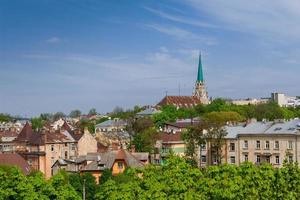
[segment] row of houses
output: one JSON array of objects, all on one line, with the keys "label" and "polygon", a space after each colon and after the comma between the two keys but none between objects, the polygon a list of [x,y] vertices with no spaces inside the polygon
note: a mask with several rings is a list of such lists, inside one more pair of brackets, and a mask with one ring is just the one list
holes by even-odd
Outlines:
[{"label": "row of houses", "polygon": [[144,153],[130,152],[124,149],[120,148],[120,145],[116,145],[115,147],[103,148],[103,145],[97,141],[95,136],[89,133],[86,128],[83,132],[78,129],[71,126],[66,122],[55,128],[51,126],[45,127],[41,130],[37,131],[33,130],[30,124],[27,122],[20,132],[10,131],[4,131],[0,132],[0,144],[1,150],[0,157],[1,165],[16,165],[20,167],[25,174],[37,170],[43,172],[46,178],[49,178],[60,170],[64,170],[71,173],[82,173],[89,172],[95,176],[97,182],[99,182],[102,174],[105,169],[112,170],[112,174],[116,175],[123,172],[128,167],[142,167],[149,163],[149,153]]},{"label": "row of houses", "polygon": [[[269,122],[258,122],[254,120],[250,122],[236,125],[228,125],[224,127],[227,133],[224,139],[224,144],[222,148],[222,156],[221,163],[226,163],[239,165],[243,162],[248,161],[258,164],[265,162],[269,163],[276,167],[282,167],[284,160],[290,161],[300,161],[300,118],[287,121],[281,120]],[[160,149],[160,160],[163,162],[166,156],[170,150],[176,154],[182,156],[185,154],[186,145],[182,138],[182,132],[186,130],[192,123],[178,121],[175,123],[165,125],[163,134],[158,146]],[[196,153],[200,166],[204,166],[217,164],[217,156],[208,142],[197,149]],[[194,123],[202,123],[198,121]]]}]

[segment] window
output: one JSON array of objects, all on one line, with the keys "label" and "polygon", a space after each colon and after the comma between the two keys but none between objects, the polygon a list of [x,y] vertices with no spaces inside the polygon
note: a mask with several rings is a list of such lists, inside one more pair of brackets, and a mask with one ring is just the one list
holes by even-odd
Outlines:
[{"label": "window", "polygon": [[230,143],[230,151],[235,151],[235,143]]},{"label": "window", "polygon": [[280,164],[279,156],[276,156],[275,158],[275,162],[276,164]]},{"label": "window", "polygon": [[234,164],[235,162],[235,156],[231,156],[230,159],[230,163]]},{"label": "window", "polygon": [[260,149],[260,141],[256,141],[256,149]]},{"label": "window", "polygon": [[244,157],[244,161],[247,162],[248,160],[248,154],[245,154]]},{"label": "window", "polygon": [[65,147],[69,146],[68,145],[68,143],[65,143]]},{"label": "window", "polygon": [[257,155],[256,158],[256,163],[260,164],[259,163],[261,162],[260,157],[260,155]]},{"label": "window", "polygon": [[206,143],[202,144],[201,145],[201,150],[206,150]]},{"label": "window", "polygon": [[206,156],[202,155],[201,158],[201,162],[206,163]]},{"label": "window", "polygon": [[279,148],[279,141],[275,141],[275,143],[274,148],[278,150]]},{"label": "window", "polygon": [[123,169],[123,163],[122,162],[118,162],[118,167],[119,169]]},{"label": "window", "polygon": [[270,156],[268,156],[265,158],[266,162],[266,163],[270,163]]},{"label": "window", "polygon": [[293,149],[293,142],[292,141],[288,141],[288,149]]},{"label": "window", "polygon": [[51,145],[51,151],[54,152],[54,145]]},{"label": "window", "polygon": [[270,148],[270,143],[271,142],[267,141],[265,143],[265,149],[269,150]]},{"label": "window", "polygon": [[248,141],[246,140],[244,140],[244,149],[248,149]]},{"label": "window", "polygon": [[217,164],[217,156],[215,155],[213,155],[213,159],[211,160],[213,160],[213,164]]},{"label": "window", "polygon": [[288,158],[288,160],[291,164],[293,161],[293,155],[289,155]]},{"label": "window", "polygon": [[71,145],[71,150],[74,151],[75,149],[75,144],[73,142]]},{"label": "window", "polygon": [[68,157],[68,153],[69,152],[65,151],[65,159],[69,158]]}]

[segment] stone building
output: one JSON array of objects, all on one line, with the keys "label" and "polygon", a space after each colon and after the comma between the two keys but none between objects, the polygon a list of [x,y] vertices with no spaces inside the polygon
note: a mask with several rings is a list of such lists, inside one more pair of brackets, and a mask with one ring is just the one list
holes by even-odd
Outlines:
[{"label": "stone building", "polygon": [[208,104],[209,102],[208,93],[206,89],[203,73],[201,57],[201,55],[199,55],[198,71],[197,75],[197,79],[195,84],[195,88],[193,93],[192,96],[170,96],[166,95],[156,106],[156,107],[160,107],[168,105],[172,105],[178,108],[190,108],[195,106],[199,104]]}]

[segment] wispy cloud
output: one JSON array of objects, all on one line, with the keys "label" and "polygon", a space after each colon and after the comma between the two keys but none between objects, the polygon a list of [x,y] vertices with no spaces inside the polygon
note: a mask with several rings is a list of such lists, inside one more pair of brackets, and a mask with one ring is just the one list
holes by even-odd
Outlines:
[{"label": "wispy cloud", "polygon": [[53,37],[49,38],[45,41],[48,43],[57,43],[61,42],[61,39],[57,37]]},{"label": "wispy cloud", "polygon": [[165,12],[161,10],[154,9],[149,7],[143,7],[147,10],[156,15],[169,20],[172,21],[181,23],[190,25],[200,27],[211,28],[215,28],[218,26],[205,22],[201,21],[200,19],[198,20],[196,20],[184,17],[177,15],[170,14]]},{"label": "wispy cloud", "polygon": [[200,12],[204,12],[209,14],[212,20],[221,23],[225,22],[224,26],[233,30],[240,31],[262,36],[266,39],[289,40],[300,38],[300,2],[297,0],[290,0],[276,1],[268,0],[264,1],[258,0],[254,0],[250,1],[246,0],[236,0],[226,1],[220,0],[208,1],[190,0],[186,0],[185,3]]},{"label": "wispy cloud", "polygon": [[217,43],[216,39],[212,38],[213,37],[205,36],[200,34],[196,34],[184,29],[174,26],[165,25],[153,24],[147,24],[145,26],[154,30],[173,37],[180,40],[191,41],[202,43],[209,45],[213,45],[217,44]]}]

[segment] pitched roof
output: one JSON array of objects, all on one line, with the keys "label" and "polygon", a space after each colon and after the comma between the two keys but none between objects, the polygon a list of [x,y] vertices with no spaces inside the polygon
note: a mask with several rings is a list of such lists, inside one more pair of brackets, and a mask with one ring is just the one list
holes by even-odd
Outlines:
[{"label": "pitched roof", "polygon": [[157,105],[157,106],[174,105],[179,107],[190,108],[188,107],[193,107],[199,104],[201,104],[201,100],[198,98],[194,96],[165,96]]},{"label": "pitched roof", "polygon": [[129,152],[126,150],[120,149],[115,151],[110,151],[103,153],[99,153],[95,154],[95,156],[94,161],[90,163],[81,170],[86,171],[95,171],[107,169],[111,169],[116,160],[124,160],[128,167],[143,167],[144,165],[143,163]]},{"label": "pitched roof", "polygon": [[181,137],[181,132],[177,132],[173,133],[162,133],[161,138],[161,139],[163,143],[167,143],[182,142],[183,141]]},{"label": "pitched roof", "polygon": [[24,142],[29,141],[33,133],[33,132],[32,128],[28,122],[27,121],[25,125],[17,137],[16,140],[20,142]]},{"label": "pitched roof", "polygon": [[16,166],[20,168],[25,175],[28,175],[30,173],[31,169],[30,167],[23,157],[22,158],[19,154],[13,153],[0,153],[0,165]]}]

